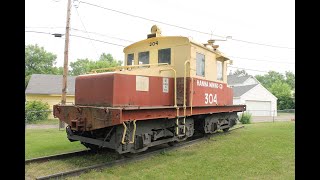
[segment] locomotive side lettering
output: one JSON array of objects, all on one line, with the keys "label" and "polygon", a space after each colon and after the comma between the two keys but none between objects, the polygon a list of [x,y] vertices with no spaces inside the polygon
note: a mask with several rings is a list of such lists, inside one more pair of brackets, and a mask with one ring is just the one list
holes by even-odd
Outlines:
[{"label": "locomotive side lettering", "polygon": [[223,87],[223,85],[218,83],[205,81],[203,80],[197,80],[197,86],[207,87],[214,88],[218,88],[222,89]]}]

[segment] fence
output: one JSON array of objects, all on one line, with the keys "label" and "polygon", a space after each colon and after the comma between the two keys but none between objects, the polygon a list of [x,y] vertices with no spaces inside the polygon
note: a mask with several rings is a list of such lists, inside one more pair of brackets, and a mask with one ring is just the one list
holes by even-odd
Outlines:
[{"label": "fence", "polygon": [[[252,122],[266,122],[285,121],[295,121],[295,109],[287,109],[285,110],[276,110],[272,111],[262,110],[247,110],[244,112],[249,112],[252,116]],[[241,113],[237,114],[240,115]]]}]

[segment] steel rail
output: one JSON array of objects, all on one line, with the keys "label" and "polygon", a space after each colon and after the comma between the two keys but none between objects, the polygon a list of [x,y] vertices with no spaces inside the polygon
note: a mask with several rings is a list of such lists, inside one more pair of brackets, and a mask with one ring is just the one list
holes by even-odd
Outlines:
[{"label": "steel rail", "polygon": [[131,157],[126,157],[109,162],[99,164],[86,167],[73,170],[69,171],[62,172],[50,175],[38,177],[37,180],[42,180],[54,178],[64,178],[66,177],[78,175],[89,171],[95,169],[101,169],[107,167],[111,167],[113,166],[131,162],[141,160],[151,156],[151,155],[167,151],[169,151],[182,147],[189,145],[195,144],[202,141],[210,139],[212,137],[219,135],[225,134],[237,129],[243,128],[245,126],[241,126],[233,128],[226,132],[214,133],[215,134],[206,135],[200,138],[195,139],[188,141],[181,142],[173,146],[165,148],[159,149],[150,152],[144,151],[146,152],[141,152],[141,154],[137,154]]},{"label": "steel rail", "polygon": [[33,163],[37,163],[41,162],[55,159],[59,159],[73,156],[79,155],[83,155],[93,153],[93,151],[87,150],[83,150],[81,151],[77,151],[65,153],[54,155],[47,156],[35,158],[25,160],[25,164]]}]

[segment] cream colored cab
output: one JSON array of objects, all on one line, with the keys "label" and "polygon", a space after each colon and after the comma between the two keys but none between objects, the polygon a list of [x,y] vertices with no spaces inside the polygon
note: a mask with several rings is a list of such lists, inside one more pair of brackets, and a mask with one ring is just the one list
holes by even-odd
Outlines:
[{"label": "cream colored cab", "polygon": [[[176,77],[184,77],[185,69],[186,67],[187,77],[193,77],[206,80],[219,82],[223,83],[227,83],[227,75],[226,70],[229,59],[217,50],[218,46],[213,44],[213,40],[205,44],[200,44],[190,40],[189,38],[180,36],[162,36],[160,30],[157,26],[153,26],[150,34],[149,34],[147,39],[134,43],[124,48],[125,58],[124,66],[135,66],[147,64],[153,64],[147,68],[135,68],[129,71],[123,71],[120,73],[151,76],[173,77],[173,73],[169,71],[159,71],[164,68],[164,66],[173,68],[176,72]],[[190,66],[185,66],[187,60],[190,62]],[[168,65],[162,64],[167,63]]]}]

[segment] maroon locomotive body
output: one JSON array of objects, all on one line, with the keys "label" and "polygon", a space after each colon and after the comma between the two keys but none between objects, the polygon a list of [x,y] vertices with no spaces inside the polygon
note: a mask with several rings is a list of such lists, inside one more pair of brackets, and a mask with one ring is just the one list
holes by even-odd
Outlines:
[{"label": "maroon locomotive body", "polygon": [[192,136],[196,133],[213,133],[219,130],[227,130],[236,124],[238,118],[237,113],[245,110],[245,105],[232,105],[233,94],[232,89],[227,84],[226,69],[229,59],[218,50],[216,45],[210,44],[198,44],[185,37],[175,36],[162,36],[158,27],[152,26],[152,36],[148,35],[148,39],[137,42],[125,48],[125,66],[96,70],[89,74],[78,76],[75,83],[75,105],[54,105],[54,116],[68,124],[67,128],[68,140],[73,141],[79,141],[87,147],[94,149],[106,147],[113,149],[120,153],[135,152],[143,151],[152,146],[167,143],[182,141]]}]

